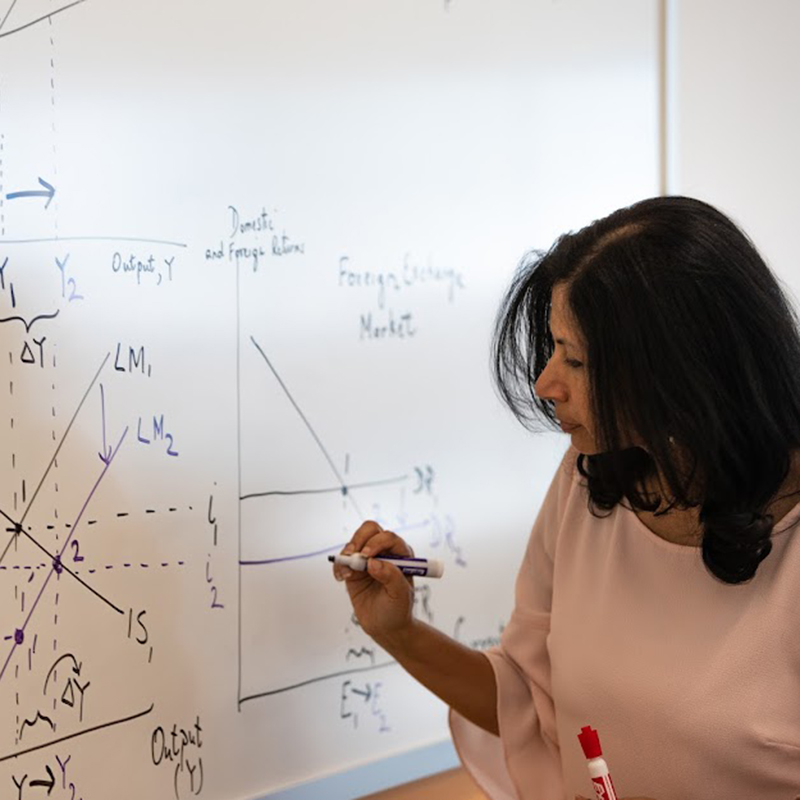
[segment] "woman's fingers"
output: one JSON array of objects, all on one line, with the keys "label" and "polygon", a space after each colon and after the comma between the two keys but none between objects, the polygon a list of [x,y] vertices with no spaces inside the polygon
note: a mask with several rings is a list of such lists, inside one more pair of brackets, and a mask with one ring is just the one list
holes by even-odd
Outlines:
[{"label": "woman's fingers", "polygon": [[[351,555],[360,551],[361,542],[366,542],[371,537],[383,530],[378,523],[371,521],[365,521],[355,533],[350,541],[344,547],[341,552],[342,555]],[[356,576],[365,576],[366,573],[355,572],[346,566],[334,563],[333,568],[333,573],[336,580],[341,581]]]},{"label": "woman's fingers", "polygon": [[390,563],[378,560],[373,560],[369,562],[368,571],[371,577],[381,583],[392,600],[397,600],[407,595],[408,591],[408,578],[396,567]]},{"label": "woman's fingers", "polygon": [[338,581],[342,581],[346,580],[356,574],[348,567],[334,563],[333,566],[333,572],[334,578]]},{"label": "woman's fingers", "polygon": [[361,547],[360,551],[365,557],[370,557],[385,553],[402,556],[413,556],[413,552],[409,545],[400,537],[390,531],[382,531],[367,541],[365,545]]},{"label": "woman's fingers", "polygon": [[[342,555],[352,555],[359,552],[368,558],[383,553],[391,553],[398,556],[413,556],[414,552],[405,540],[400,538],[397,534],[385,530],[376,522],[368,520],[353,534],[353,538],[342,549]],[[353,570],[343,564],[333,564],[333,576],[338,581],[370,577],[366,570],[362,572]]]},{"label": "woman's fingers", "polygon": [[363,546],[373,537],[383,532],[383,528],[376,522],[372,521],[366,521],[356,531],[350,541],[345,547],[342,552],[345,554],[351,554],[360,552]]},{"label": "woman's fingers", "polygon": [[[403,539],[392,532],[383,529],[376,521],[366,521],[361,525],[341,552],[345,555],[361,553],[368,557],[384,553],[390,553],[402,556],[413,556],[413,550]],[[333,564],[333,576],[339,581],[357,578],[364,578],[369,576],[368,572],[354,571],[344,565]]]},{"label": "woman's fingers", "polygon": [[376,522],[370,521],[363,523],[345,547],[342,552],[346,554],[361,553],[369,557],[385,552],[403,556],[413,556],[413,551],[407,543],[393,532],[385,530]]}]

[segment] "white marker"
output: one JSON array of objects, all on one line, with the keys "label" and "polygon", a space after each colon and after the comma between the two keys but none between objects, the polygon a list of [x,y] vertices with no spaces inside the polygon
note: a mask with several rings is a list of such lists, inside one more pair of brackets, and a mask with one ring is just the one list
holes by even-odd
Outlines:
[{"label": "white marker", "polygon": [[[400,569],[404,575],[422,577],[437,578],[442,576],[445,567],[441,560],[399,556],[388,554],[383,554],[371,557],[391,563]],[[366,571],[369,558],[358,554],[352,555],[329,555],[328,560],[333,563],[348,567],[356,571]]]}]

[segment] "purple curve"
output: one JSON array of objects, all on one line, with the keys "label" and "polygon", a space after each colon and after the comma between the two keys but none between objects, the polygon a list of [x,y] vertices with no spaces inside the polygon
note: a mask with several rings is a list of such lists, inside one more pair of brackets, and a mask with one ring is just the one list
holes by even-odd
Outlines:
[{"label": "purple curve", "polygon": [[276,558],[259,560],[240,560],[239,564],[245,566],[260,565],[278,563],[309,558],[328,553],[334,550],[339,550],[345,546],[346,542],[312,552],[289,556],[280,557]]},{"label": "purple curve", "polygon": [[[253,560],[239,560],[240,566],[251,566],[272,564],[304,559],[322,555],[343,548],[345,543],[341,543],[311,552],[293,555],[267,559]],[[430,525],[430,519],[425,519],[419,522],[393,528],[395,532],[403,532],[424,527]]]}]

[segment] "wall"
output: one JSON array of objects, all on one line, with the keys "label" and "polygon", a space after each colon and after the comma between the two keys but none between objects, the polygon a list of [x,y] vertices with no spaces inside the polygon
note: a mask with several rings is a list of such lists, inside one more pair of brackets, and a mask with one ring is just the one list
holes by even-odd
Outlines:
[{"label": "wall", "polygon": [[694,195],[719,206],[745,228],[769,263],[797,297],[800,292],[800,263],[796,241],[800,168],[800,50],[797,45],[800,26],[800,4],[791,0],[766,0],[756,3],[745,0],[674,0],[670,3],[669,90],[669,192]]}]

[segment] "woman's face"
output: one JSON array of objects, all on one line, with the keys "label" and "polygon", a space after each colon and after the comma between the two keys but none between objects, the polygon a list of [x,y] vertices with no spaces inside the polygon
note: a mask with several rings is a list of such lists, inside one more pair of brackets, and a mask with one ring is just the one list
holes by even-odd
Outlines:
[{"label": "woman's face", "polygon": [[572,445],[580,452],[587,455],[596,454],[599,450],[595,442],[594,429],[589,400],[588,376],[585,364],[585,344],[567,305],[565,284],[558,284],[553,289],[551,300],[550,329],[555,346],[553,354],[536,382],[534,389],[539,398],[553,401],[556,414],[563,430],[571,436]]}]

